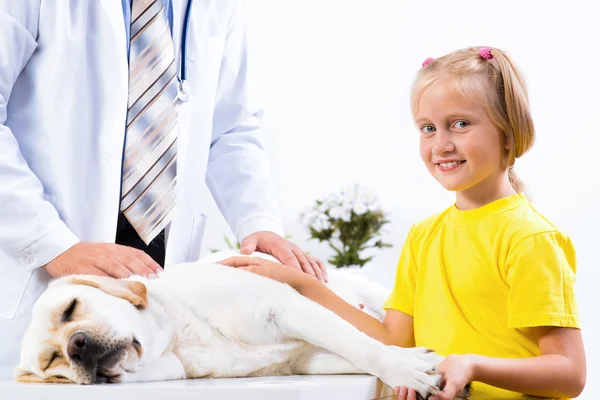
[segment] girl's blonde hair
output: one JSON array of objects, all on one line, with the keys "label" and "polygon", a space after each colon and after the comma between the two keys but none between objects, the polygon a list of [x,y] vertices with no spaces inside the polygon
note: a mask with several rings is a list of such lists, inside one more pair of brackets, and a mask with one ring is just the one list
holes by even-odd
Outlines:
[{"label": "girl's blonde hair", "polygon": [[519,193],[524,191],[524,186],[515,173],[513,169],[516,158],[520,157],[532,147],[534,140],[534,127],[530,112],[527,91],[523,77],[506,53],[499,49],[482,47],[471,47],[450,53],[437,59],[427,59],[423,67],[417,74],[411,90],[411,105],[413,116],[416,115],[419,98],[424,91],[435,83],[442,81],[467,99],[481,105],[494,125],[505,135],[509,145],[508,156],[509,179],[514,189]]}]

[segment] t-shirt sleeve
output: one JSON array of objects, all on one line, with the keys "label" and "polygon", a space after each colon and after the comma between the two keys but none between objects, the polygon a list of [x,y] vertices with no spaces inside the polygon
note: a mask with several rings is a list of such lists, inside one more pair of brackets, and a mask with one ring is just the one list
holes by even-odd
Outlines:
[{"label": "t-shirt sleeve", "polygon": [[402,249],[397,268],[394,287],[390,295],[384,304],[384,309],[394,309],[414,317],[414,307],[415,291],[417,275],[417,266],[415,260],[413,249],[413,241],[414,225],[409,232]]},{"label": "t-shirt sleeve", "polygon": [[541,326],[550,326],[580,328],[580,324],[574,288],[576,273],[576,261],[575,250],[570,239],[559,232],[543,232],[529,237],[520,242],[509,254],[507,260],[507,280],[509,285],[508,306],[508,324],[510,328],[519,328]]}]

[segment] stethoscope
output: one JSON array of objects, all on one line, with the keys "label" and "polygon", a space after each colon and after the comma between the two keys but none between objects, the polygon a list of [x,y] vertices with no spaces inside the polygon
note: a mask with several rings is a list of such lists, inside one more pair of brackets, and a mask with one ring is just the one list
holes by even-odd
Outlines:
[{"label": "stethoscope", "polygon": [[183,102],[189,101],[190,97],[190,92],[187,83],[186,55],[187,51],[188,27],[190,19],[191,11],[193,0],[188,0],[184,17],[182,36],[180,60],[178,75],[178,82],[177,95],[179,99]]}]

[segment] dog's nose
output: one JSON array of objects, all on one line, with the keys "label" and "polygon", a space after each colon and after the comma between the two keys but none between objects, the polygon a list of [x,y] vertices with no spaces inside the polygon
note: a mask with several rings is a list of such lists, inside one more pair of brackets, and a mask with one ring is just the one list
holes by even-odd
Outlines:
[{"label": "dog's nose", "polygon": [[82,332],[78,332],[71,337],[68,343],[67,347],[67,351],[68,357],[72,360],[76,362],[81,362],[89,356],[91,346],[89,344],[86,334]]}]

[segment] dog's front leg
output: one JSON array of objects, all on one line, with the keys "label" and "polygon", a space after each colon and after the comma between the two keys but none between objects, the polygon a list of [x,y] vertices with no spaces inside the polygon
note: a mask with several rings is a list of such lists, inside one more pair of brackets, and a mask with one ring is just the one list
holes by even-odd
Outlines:
[{"label": "dog's front leg", "polygon": [[348,360],[361,370],[378,377],[390,387],[403,386],[416,390],[422,397],[426,398],[431,394],[436,394],[439,390],[440,376],[435,374],[435,358],[423,352],[421,357],[414,349],[411,355],[402,352],[391,346],[387,346],[363,333],[333,312],[310,300],[295,293],[290,293],[289,297],[281,300],[278,306],[274,307],[271,313],[271,321],[277,325],[284,335],[301,339],[339,355]]},{"label": "dog's front leg", "polygon": [[155,360],[140,367],[138,371],[130,373],[126,372],[122,377],[121,382],[134,382],[157,381],[183,379],[187,377],[183,366],[179,359],[171,352],[166,352]]}]

